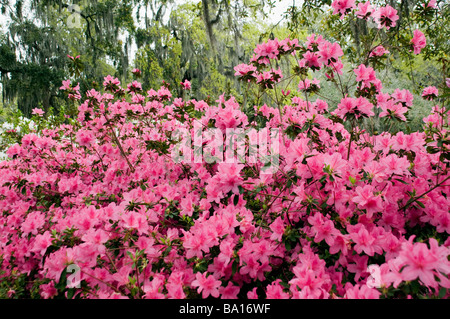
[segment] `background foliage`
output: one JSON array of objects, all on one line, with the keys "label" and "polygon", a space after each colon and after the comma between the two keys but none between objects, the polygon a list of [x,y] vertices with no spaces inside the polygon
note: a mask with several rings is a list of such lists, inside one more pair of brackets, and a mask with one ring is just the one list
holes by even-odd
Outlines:
[{"label": "background foliage", "polygon": [[[142,72],[140,80],[144,90],[161,85],[163,80],[168,81],[174,94],[182,95],[180,82],[188,78],[192,84],[191,96],[199,100],[225,93],[243,97],[245,89],[234,77],[233,67],[250,59],[256,44],[271,38],[294,38],[305,39],[308,34],[318,33],[341,44],[348,59],[355,63],[364,59],[369,49],[366,42],[379,32],[384,46],[393,53],[389,59],[375,66],[376,71],[384,71],[385,82],[393,88],[400,84],[416,94],[428,85],[442,86],[448,76],[449,28],[448,19],[450,7],[447,1],[437,0],[437,10],[421,7],[423,0],[372,1],[380,5],[388,3],[397,9],[400,17],[394,35],[389,38],[369,22],[359,19],[342,19],[332,13],[330,0],[283,1],[265,0],[217,0],[185,1],[163,0],[105,0],[83,1],[47,0],[10,1],[2,0],[0,4],[3,31],[0,35],[0,70],[2,94],[3,121],[8,117],[8,110],[18,110],[29,118],[32,108],[67,110],[71,103],[59,91],[62,80],[70,77],[74,83],[80,83],[82,94],[90,87],[97,88],[106,74],[116,75],[123,83],[133,80],[132,69],[139,68]],[[429,44],[418,58],[405,49],[414,29],[421,27]],[[416,106],[417,117],[410,120],[418,122],[430,106],[419,102]],[[283,16],[275,16],[273,9],[279,2],[288,3],[288,8]],[[80,56],[76,63],[66,56]],[[331,85],[328,89],[332,95],[333,89]]]}]

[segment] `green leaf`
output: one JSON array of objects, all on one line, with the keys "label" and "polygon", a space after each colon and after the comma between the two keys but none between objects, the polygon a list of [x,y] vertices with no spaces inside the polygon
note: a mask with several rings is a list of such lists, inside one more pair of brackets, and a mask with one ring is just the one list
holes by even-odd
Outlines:
[{"label": "green leaf", "polygon": [[438,298],[441,299],[443,299],[445,296],[447,292],[447,289],[443,287],[439,290]]},{"label": "green leaf", "polygon": [[418,281],[416,280],[415,280],[411,282],[411,291],[415,294],[417,294],[418,293],[421,286],[420,285]]},{"label": "green leaf", "polygon": [[287,251],[290,251],[292,247],[291,246],[291,242],[288,240],[286,240],[285,243],[285,247]]},{"label": "green leaf", "polygon": [[292,179],[289,179],[287,183],[287,188],[289,189],[292,185],[293,182]]},{"label": "green leaf", "polygon": [[239,265],[239,263],[237,259],[235,259],[232,264],[232,276],[237,273]]},{"label": "green leaf", "polygon": [[75,290],[74,288],[70,288],[69,290],[68,288],[67,294],[67,298],[69,299],[73,299],[74,293],[75,295]]},{"label": "green leaf", "polygon": [[354,177],[350,176],[349,175],[349,180],[353,186],[354,184],[355,186],[356,180]]},{"label": "green leaf", "polygon": [[422,202],[418,201],[415,202],[422,208],[425,208],[425,206]]},{"label": "green leaf", "polygon": [[237,195],[235,195],[233,199],[234,206],[237,206],[239,202],[239,196]]},{"label": "green leaf", "polygon": [[172,250],[172,246],[171,246],[167,247],[167,249],[163,252],[163,256],[167,256],[170,252]]},{"label": "green leaf", "polygon": [[132,251],[126,251],[127,255],[131,258],[130,259],[134,260],[134,256],[133,255],[131,252]]},{"label": "green leaf", "polygon": [[67,266],[62,272],[60,276],[59,282],[56,285],[55,283],[55,287],[57,290],[64,291],[67,285]]}]

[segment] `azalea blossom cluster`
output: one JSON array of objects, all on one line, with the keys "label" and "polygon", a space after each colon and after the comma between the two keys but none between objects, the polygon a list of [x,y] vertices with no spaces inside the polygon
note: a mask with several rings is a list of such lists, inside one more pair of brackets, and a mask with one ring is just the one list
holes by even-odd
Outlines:
[{"label": "azalea blossom cluster", "polygon": [[[444,108],[437,105],[424,120],[424,132],[375,133],[360,128],[361,119],[374,117],[377,108],[390,120],[403,120],[407,109],[413,107],[413,97],[407,89],[385,94],[373,68],[362,65],[354,68],[359,96],[344,96],[335,111],[331,112],[325,100],[296,96],[284,106],[257,105],[244,112],[235,98],[223,95],[214,103],[174,97],[167,86],[145,92],[137,80],[123,87],[117,78],[106,76],[102,92],[92,89],[80,100],[69,80],[62,86],[78,103],[78,116],[58,126],[27,134],[7,151],[9,159],[0,163],[0,279],[14,284],[21,277],[28,291],[36,290],[42,298],[66,297],[91,298],[402,298],[449,296],[450,250],[450,180],[448,146],[450,118]],[[280,70],[274,70],[270,64],[284,56],[292,56],[298,61],[299,93],[320,91],[319,82],[303,78],[308,71],[322,70],[331,78],[343,73],[342,48],[320,36],[311,35],[304,44],[297,40],[271,40],[258,46],[250,63],[236,66],[236,75],[247,83],[275,91],[283,76]],[[218,139],[230,129],[265,129],[278,132],[279,148],[269,148],[268,156],[280,158],[276,170],[267,172],[263,159],[252,161],[175,161],[171,155],[183,140],[171,134],[177,130],[188,132],[192,141],[199,133],[206,137],[191,149],[193,159],[199,150],[208,150],[213,158],[229,150],[229,143],[215,148]],[[68,268],[74,265],[79,269],[77,282],[71,283]],[[423,98],[438,98],[438,92],[428,87]],[[245,141],[241,146],[247,154],[252,143]],[[215,136],[205,133],[215,127]],[[345,126],[348,119],[357,125]]]},{"label": "azalea blossom cluster", "polygon": [[340,18],[343,19],[347,15],[354,11],[352,10],[358,9],[355,13],[358,18],[367,20],[372,17],[377,24],[378,29],[386,28],[386,30],[396,26],[396,21],[400,18],[397,14],[397,10],[389,5],[383,6],[376,8],[368,1],[358,3],[358,5],[356,8],[355,0],[334,0],[331,5],[333,9],[333,14],[341,14]]},{"label": "azalea blossom cluster", "polygon": [[37,124],[32,120],[22,116],[18,116],[16,121],[9,120],[4,122],[0,125],[0,140],[2,141],[0,145],[0,159],[5,160],[9,157],[6,155],[6,151],[12,143],[16,137],[20,134],[24,134],[29,131],[37,128]]},{"label": "azalea blossom cluster", "polygon": [[[340,19],[344,19],[348,14],[354,14],[357,18],[367,20],[372,19],[376,24],[378,29],[385,29],[387,31],[396,26],[399,19],[398,11],[390,5],[376,7],[371,4],[370,1],[365,1],[359,2],[357,6],[356,5],[355,0],[334,0],[331,5],[333,9],[333,14],[340,14]],[[414,54],[419,54],[426,45],[426,37],[419,29],[413,30],[413,36],[410,42]],[[429,10],[435,10],[437,6],[435,0],[433,0],[422,4],[422,8]],[[375,51],[371,52],[371,56],[378,55],[383,55],[384,53],[383,47],[379,45]]]},{"label": "azalea blossom cluster", "polygon": [[[63,84],[60,88],[60,90],[63,90],[67,92],[68,94],[68,98],[75,101],[76,100],[81,100],[80,87],[79,83],[75,86],[72,85],[71,80],[66,80],[61,84]],[[37,114],[34,112],[40,112],[35,109],[33,110],[33,114]]]}]

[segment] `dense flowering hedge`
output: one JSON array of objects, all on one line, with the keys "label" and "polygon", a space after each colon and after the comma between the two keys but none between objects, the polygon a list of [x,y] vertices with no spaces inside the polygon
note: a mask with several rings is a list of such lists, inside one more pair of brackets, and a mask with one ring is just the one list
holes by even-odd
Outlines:
[{"label": "dense flowering hedge", "polygon": [[[123,88],[118,80],[110,76],[105,78],[103,93],[91,89],[82,101],[79,87],[66,80],[62,87],[79,106],[77,118],[53,128],[46,128],[23,136],[22,140],[8,149],[9,160],[0,164],[0,287],[9,287],[8,297],[75,298],[351,298],[389,298],[448,297],[450,262],[450,228],[449,117],[444,107],[436,105],[424,120],[424,132],[403,133],[375,132],[369,123],[379,117],[392,121],[406,121],[405,115],[414,105],[410,91],[398,89],[391,94],[382,91],[382,84],[368,63],[354,67],[357,87],[353,95],[344,95],[332,113],[324,99],[313,99],[313,93],[320,91],[320,82],[307,76],[310,71],[322,71],[339,86],[343,53],[338,43],[331,43],[313,34],[304,44],[295,39],[270,40],[257,46],[251,63],[236,66],[236,76],[276,99],[273,107],[266,105],[244,108],[232,97],[222,96],[214,103],[172,97],[168,85],[145,93],[137,80]],[[214,128],[225,134],[227,129],[276,129],[280,134],[278,152],[272,148],[268,156],[279,156],[279,165],[268,173],[264,161],[248,162],[175,161],[173,155],[180,142],[172,133],[178,130],[188,131],[192,138]],[[298,95],[279,88],[285,75],[273,68],[273,61],[283,58],[295,59],[294,76],[298,77]],[[377,10],[376,20],[381,28],[395,27],[395,15],[389,6]],[[338,0],[333,8],[341,15],[348,14],[355,4]],[[369,59],[377,59],[388,53],[383,47],[375,46]],[[422,97],[435,100],[440,95],[436,88],[427,88]],[[358,15],[366,19],[374,8],[360,6]],[[214,138],[205,133],[201,146],[215,145]],[[424,41],[411,41],[416,54]],[[35,109],[36,118],[46,115]],[[182,85],[188,91],[191,85],[186,81]]]}]

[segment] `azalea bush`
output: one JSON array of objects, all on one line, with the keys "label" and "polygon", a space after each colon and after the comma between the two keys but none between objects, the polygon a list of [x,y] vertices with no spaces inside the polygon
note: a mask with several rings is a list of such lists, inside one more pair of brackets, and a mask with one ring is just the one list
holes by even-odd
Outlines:
[{"label": "azalea bush", "polygon": [[32,117],[30,118],[24,117],[20,110],[15,110],[12,114],[8,114],[5,121],[0,125],[0,158],[3,160],[7,159],[6,150],[12,145],[16,143],[20,143],[24,135],[34,132],[34,133],[39,132],[43,129],[56,126],[64,122],[67,116],[62,113],[55,115],[54,111],[51,107],[44,118],[45,112],[38,108],[34,108],[32,111]]},{"label": "azalea bush", "polygon": [[[269,40],[257,46],[251,62],[235,66],[236,76],[247,85],[257,101],[272,101],[251,106],[238,104],[234,97],[222,95],[214,103],[189,99],[190,82],[183,82],[184,98],[172,97],[169,84],[144,92],[137,80],[123,87],[117,78],[105,76],[102,92],[92,89],[83,98],[78,86],[67,79],[61,88],[78,107],[77,117],[64,119],[58,126],[44,125],[26,134],[6,151],[9,159],[0,164],[0,293],[7,298],[433,298],[449,297],[450,212],[450,143],[448,107],[445,103],[450,85],[450,79],[441,90],[431,86],[423,91],[423,98],[437,102],[423,121],[423,131],[409,133],[374,130],[375,121],[405,124],[407,114],[415,105],[407,88],[385,93],[372,64],[389,52],[376,44],[365,62],[352,68],[355,91],[347,92],[342,85],[343,53],[339,44],[328,41],[319,35],[311,35],[304,43],[297,39]],[[363,5],[357,15],[365,19],[372,15],[380,28],[389,33],[396,22],[395,9],[388,6],[375,9]],[[322,73],[341,90],[342,97],[335,110],[330,109],[314,73]],[[418,30],[411,39],[411,54],[419,54],[426,41]],[[336,14],[347,15],[355,9],[354,3],[336,1]],[[291,66],[289,76],[276,66],[282,59]],[[230,131],[245,133],[240,142],[231,143]],[[46,115],[36,109],[36,118]],[[294,82],[296,91],[288,90]]]},{"label": "azalea bush", "polygon": [[28,133],[35,128],[35,123],[31,120],[22,116],[17,116],[7,121],[3,122],[0,127],[1,144],[0,145],[1,159],[3,160],[7,159],[5,151],[12,145],[16,143],[21,141],[22,135]]}]

